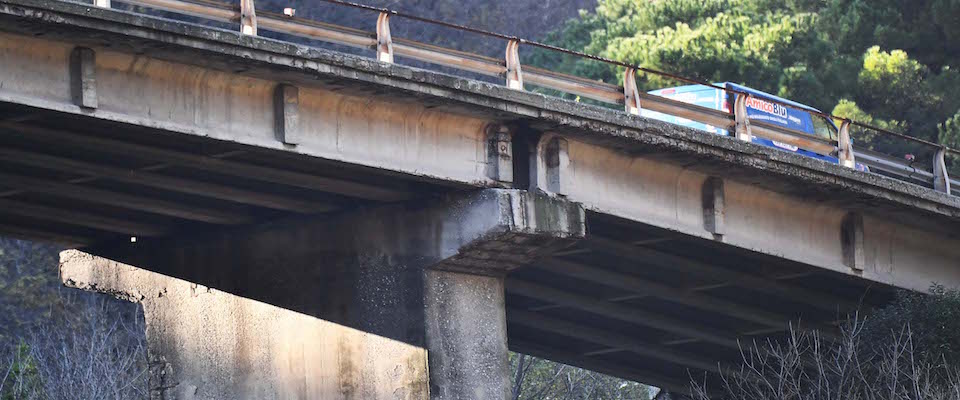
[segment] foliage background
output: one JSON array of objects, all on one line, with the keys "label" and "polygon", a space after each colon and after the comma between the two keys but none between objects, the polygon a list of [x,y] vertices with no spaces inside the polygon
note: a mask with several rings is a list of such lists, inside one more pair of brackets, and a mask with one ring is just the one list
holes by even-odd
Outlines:
[{"label": "foliage background", "polygon": [[[906,2],[894,0],[599,0],[595,11],[582,10],[578,19],[572,20],[545,39],[552,44],[712,82],[736,82],[815,107],[828,112],[953,147],[960,147],[960,8],[960,0],[919,0]],[[544,51],[534,51],[531,58],[535,64],[610,82],[623,80],[618,68]],[[918,162],[928,165],[932,154],[898,140],[884,140],[869,131],[855,131],[854,139],[871,147],[900,156],[915,154]],[[640,87],[648,90],[682,84],[655,76],[640,76]]]}]

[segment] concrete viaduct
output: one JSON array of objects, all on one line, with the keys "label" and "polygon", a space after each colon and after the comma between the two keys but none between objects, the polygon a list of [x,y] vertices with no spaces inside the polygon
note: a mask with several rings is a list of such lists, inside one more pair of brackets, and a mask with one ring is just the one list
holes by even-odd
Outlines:
[{"label": "concrete viaduct", "polygon": [[895,287],[923,291],[933,283],[960,285],[960,197],[772,149],[606,109],[496,85],[250,35],[83,4],[46,0],[0,0],[0,233],[78,247],[62,254],[61,275],[65,285],[107,293],[143,304],[147,324],[152,398],[417,399],[504,399],[509,391],[508,349],[682,391],[691,375],[714,379],[716,369],[739,359],[738,341],[781,336],[790,324],[835,336],[835,322],[850,312],[888,302]]}]

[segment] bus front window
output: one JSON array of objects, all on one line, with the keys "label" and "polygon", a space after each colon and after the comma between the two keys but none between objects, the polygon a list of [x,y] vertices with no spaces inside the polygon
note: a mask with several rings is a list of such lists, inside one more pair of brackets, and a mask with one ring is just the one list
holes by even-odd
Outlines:
[{"label": "bus front window", "polygon": [[837,127],[824,117],[813,115],[813,126],[815,135],[820,138],[826,140],[834,141],[838,139]]}]

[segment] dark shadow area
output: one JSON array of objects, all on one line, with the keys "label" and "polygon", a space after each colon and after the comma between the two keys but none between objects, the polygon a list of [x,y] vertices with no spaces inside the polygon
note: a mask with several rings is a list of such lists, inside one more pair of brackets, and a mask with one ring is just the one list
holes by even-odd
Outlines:
[{"label": "dark shadow area", "polygon": [[37,399],[64,400],[81,398],[122,399],[147,398],[148,369],[143,311],[139,305],[100,294],[64,288],[58,280],[58,247],[39,243],[0,237],[0,399]]}]

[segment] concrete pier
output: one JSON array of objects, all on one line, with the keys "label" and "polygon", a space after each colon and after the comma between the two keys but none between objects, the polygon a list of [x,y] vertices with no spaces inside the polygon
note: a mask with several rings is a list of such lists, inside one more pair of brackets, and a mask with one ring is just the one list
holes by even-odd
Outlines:
[{"label": "concrete pier", "polygon": [[152,392],[155,398],[438,399],[506,399],[509,387],[504,289],[505,272],[525,265],[546,252],[565,247],[584,235],[584,212],[579,206],[562,200],[515,190],[491,189],[431,202],[374,208],[323,219],[294,221],[239,231],[88,249],[89,253],[69,250],[62,254],[61,277],[68,286],[101,291],[142,303],[147,320]]}]

